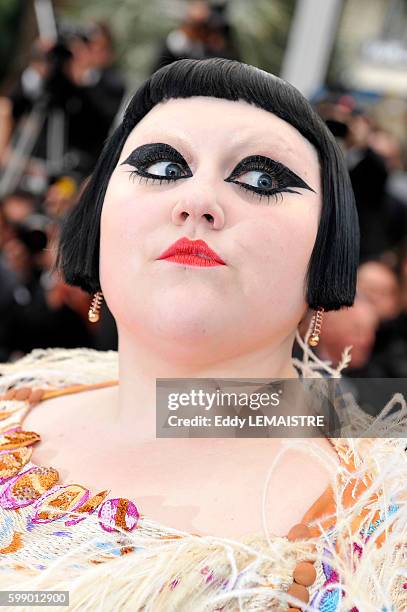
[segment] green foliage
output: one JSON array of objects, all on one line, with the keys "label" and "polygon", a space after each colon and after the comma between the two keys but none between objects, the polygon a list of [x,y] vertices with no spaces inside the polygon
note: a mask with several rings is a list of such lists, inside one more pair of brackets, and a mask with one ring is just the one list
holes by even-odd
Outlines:
[{"label": "green foliage", "polygon": [[23,5],[22,0],[0,0],[0,81],[4,78],[13,62],[15,53],[16,38],[16,33],[18,29],[19,21]]}]

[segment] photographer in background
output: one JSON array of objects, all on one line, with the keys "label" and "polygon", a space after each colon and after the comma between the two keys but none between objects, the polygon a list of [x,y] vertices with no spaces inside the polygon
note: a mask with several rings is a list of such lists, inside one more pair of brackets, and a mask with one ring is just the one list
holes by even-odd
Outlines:
[{"label": "photographer in background", "polygon": [[399,247],[402,243],[407,232],[407,210],[403,202],[389,192],[388,183],[391,171],[382,155],[371,147],[371,137],[374,125],[367,112],[357,107],[353,97],[346,95],[333,95],[318,104],[317,110],[342,147],[347,162],[358,211],[361,235],[360,256],[362,262],[381,255],[385,251]]},{"label": "photographer in background", "polygon": [[[117,71],[112,68],[113,58],[113,38],[106,25],[96,24],[89,28],[70,30],[59,36],[57,42],[51,45],[41,40],[35,41],[29,64],[20,77],[8,96],[10,115],[8,123],[4,115],[8,104],[2,103],[4,121],[3,132],[10,133],[17,127],[24,129],[24,122],[20,125],[20,121],[27,116],[36,105],[40,105],[45,115],[45,122],[31,155],[43,159],[47,159],[49,116],[55,110],[62,111],[63,122],[59,126],[57,135],[67,169],[76,171],[79,178],[86,176],[91,170],[107,136],[120,105],[125,90],[124,83]],[[7,152],[3,152],[0,157],[4,166],[7,162]],[[6,140],[4,133],[0,143]]]},{"label": "photographer in background", "polygon": [[[12,226],[2,249],[2,268],[12,282],[8,286],[7,295],[3,295],[6,306],[3,310],[0,322],[0,352],[3,359],[13,359],[36,348],[92,346],[92,339],[86,319],[89,302],[88,296],[77,288],[67,286],[52,270],[54,257],[52,245],[58,238],[59,227],[45,216],[37,213]],[[3,287],[0,294],[4,294]]]},{"label": "photographer in background", "polygon": [[162,43],[152,68],[152,72],[181,58],[200,59],[218,57],[240,60],[240,53],[234,37],[234,33],[227,17],[227,3],[213,5],[206,0],[193,0],[186,5],[186,11],[183,19],[179,26],[168,34]]}]

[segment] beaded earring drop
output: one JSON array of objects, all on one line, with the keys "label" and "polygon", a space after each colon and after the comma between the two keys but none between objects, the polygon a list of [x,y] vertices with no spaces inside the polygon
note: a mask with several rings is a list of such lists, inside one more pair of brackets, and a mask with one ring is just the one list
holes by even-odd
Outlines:
[{"label": "beaded earring drop", "polygon": [[310,346],[315,347],[319,344],[320,337],[324,308],[320,307],[316,310],[315,310],[312,316],[311,324],[312,328],[308,343]]},{"label": "beaded earring drop", "polygon": [[99,320],[100,316],[100,309],[103,299],[103,294],[100,290],[94,294],[89,310],[88,314],[88,318],[90,322],[95,323]]}]

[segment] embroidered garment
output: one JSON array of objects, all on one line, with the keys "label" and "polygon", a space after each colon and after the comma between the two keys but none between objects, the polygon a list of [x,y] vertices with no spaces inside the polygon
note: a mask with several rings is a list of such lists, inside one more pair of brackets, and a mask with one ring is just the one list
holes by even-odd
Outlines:
[{"label": "embroidered garment", "polygon": [[[141,514],[136,500],[110,499],[108,491],[90,491],[81,483],[58,485],[58,472],[50,466],[38,466],[31,462],[32,445],[40,442],[38,433],[24,431],[23,418],[36,402],[50,397],[114,383],[118,377],[117,353],[78,349],[37,350],[14,364],[0,364],[0,515],[0,589],[66,590],[70,592],[70,610],[97,609],[109,610],[196,612],[243,610],[258,611],[301,607],[300,601],[289,600],[287,595],[302,562],[312,561],[316,570],[315,582],[309,586],[309,603],[303,609],[327,612],[343,610],[355,612],[407,611],[407,437],[385,438],[386,431],[404,432],[407,424],[407,408],[403,397],[397,394],[376,420],[366,415],[356,406],[351,406],[354,430],[365,427],[371,437],[330,439],[342,460],[332,484],[304,515],[302,523],[308,526],[311,537],[293,540],[264,533],[239,539],[189,534],[158,523]],[[305,377],[322,377],[321,370],[336,378],[348,360],[348,354],[336,370],[319,361],[297,335],[304,352],[304,361],[292,360]],[[286,439],[283,448],[299,447],[317,455],[320,450],[308,440]]]}]

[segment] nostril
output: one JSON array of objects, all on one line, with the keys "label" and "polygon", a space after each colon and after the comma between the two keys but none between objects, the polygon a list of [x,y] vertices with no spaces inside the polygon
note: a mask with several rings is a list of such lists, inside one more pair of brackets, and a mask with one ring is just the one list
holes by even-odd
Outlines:
[{"label": "nostril", "polygon": [[204,215],[207,220],[211,223],[215,222],[214,221],[214,217],[210,214],[206,214]]},{"label": "nostril", "polygon": [[184,221],[189,215],[188,213],[184,211],[184,213],[183,211],[181,215],[183,219]]}]

